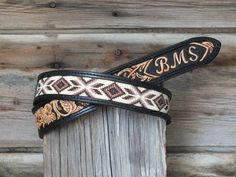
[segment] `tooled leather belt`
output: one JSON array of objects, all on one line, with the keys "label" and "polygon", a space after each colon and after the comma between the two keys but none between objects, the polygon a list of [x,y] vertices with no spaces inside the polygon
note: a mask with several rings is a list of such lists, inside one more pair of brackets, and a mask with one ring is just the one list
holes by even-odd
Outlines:
[{"label": "tooled leather belt", "polygon": [[57,126],[80,117],[84,114],[93,110],[100,105],[106,105],[113,106],[157,116],[164,119],[168,125],[170,122],[170,116],[167,114],[170,108],[171,92],[161,86],[164,81],[209,63],[216,57],[220,50],[221,44],[218,40],[207,37],[192,38],[151,54],[145,56],[111,69],[103,73],[81,71],[75,70],[56,70],[43,73],[39,75],[36,88],[32,111],[36,118],[36,123],[39,133],[40,139],[46,133]]}]

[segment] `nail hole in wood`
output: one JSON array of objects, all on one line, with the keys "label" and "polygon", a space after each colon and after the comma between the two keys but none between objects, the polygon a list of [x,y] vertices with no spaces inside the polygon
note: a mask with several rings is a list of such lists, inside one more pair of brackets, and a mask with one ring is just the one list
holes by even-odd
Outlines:
[{"label": "nail hole in wood", "polygon": [[114,55],[119,56],[123,55],[122,54],[122,50],[118,49],[114,50]]},{"label": "nail hole in wood", "polygon": [[51,63],[50,66],[52,68],[56,68],[57,69],[62,68],[62,63],[58,62],[53,62],[55,63]]},{"label": "nail hole in wood", "polygon": [[19,99],[18,98],[14,98],[13,101],[14,106],[15,105],[19,105],[20,103]]},{"label": "nail hole in wood", "polygon": [[113,17],[118,17],[119,15],[117,11],[113,11],[112,14]]},{"label": "nail hole in wood", "polygon": [[55,8],[56,6],[56,2],[50,2],[49,5],[50,8]]}]

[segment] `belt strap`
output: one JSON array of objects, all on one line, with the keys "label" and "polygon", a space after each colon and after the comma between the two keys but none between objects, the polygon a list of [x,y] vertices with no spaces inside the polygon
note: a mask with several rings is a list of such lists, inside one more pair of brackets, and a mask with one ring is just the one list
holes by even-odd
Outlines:
[{"label": "belt strap", "polygon": [[[40,78],[38,82],[39,86],[36,92],[34,101],[35,109],[40,106],[40,102],[46,102],[57,99],[77,101],[77,102],[81,101],[89,103],[114,106],[148,114],[156,115],[157,116],[166,117],[165,115],[169,109],[169,105],[171,94],[167,89],[146,83],[144,86],[143,82],[112,76],[105,74],[93,72],[74,71],[68,70],[63,71],[56,71],[48,72],[46,78],[45,73],[43,78]],[[167,121],[169,122],[169,118]]]},{"label": "belt strap", "polygon": [[82,115],[95,109],[97,105],[109,105],[122,108],[144,113],[158,116],[166,120],[167,124],[170,123],[170,116],[168,115],[171,92],[159,85],[164,81],[209,63],[216,57],[220,49],[221,43],[215,39],[207,37],[199,37],[197,38],[192,38],[159,51],[134,60],[125,64],[121,65],[103,73],[77,71],[73,70],[61,70],[48,72],[40,74],[38,78],[38,82],[35,94],[33,112],[36,118],[36,122],[40,137],[58,125],[79,117]]}]

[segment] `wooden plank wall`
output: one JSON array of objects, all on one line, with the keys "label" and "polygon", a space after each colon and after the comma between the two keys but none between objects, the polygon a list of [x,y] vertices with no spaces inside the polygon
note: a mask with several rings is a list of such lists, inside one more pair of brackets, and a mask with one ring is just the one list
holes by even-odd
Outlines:
[{"label": "wooden plank wall", "polygon": [[56,68],[70,68],[99,71],[103,71],[117,65],[183,40],[195,36],[210,36],[219,39],[222,43],[222,49],[216,60],[208,66],[184,75],[166,82],[165,86],[173,92],[173,98],[171,112],[173,122],[167,129],[168,177],[217,177],[236,177],[236,51],[236,0],[223,1],[217,0],[206,1],[202,0],[195,1],[179,0],[174,1],[134,0],[105,0],[101,1],[63,0],[52,1],[40,0],[31,1],[25,0],[0,0],[0,177],[12,176],[25,177],[31,176],[42,177],[42,141],[38,138],[31,112],[32,99],[37,76],[40,72]]}]

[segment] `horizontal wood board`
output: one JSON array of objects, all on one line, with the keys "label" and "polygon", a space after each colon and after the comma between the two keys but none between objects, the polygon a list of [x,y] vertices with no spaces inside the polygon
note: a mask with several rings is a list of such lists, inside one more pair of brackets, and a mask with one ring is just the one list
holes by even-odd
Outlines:
[{"label": "horizontal wood board", "polygon": [[236,113],[235,109],[236,101],[234,98],[236,97],[236,60],[235,47],[236,37],[234,34],[192,34],[150,33],[146,34],[142,33],[122,34],[113,33],[109,34],[60,34],[51,36],[45,35],[0,35],[0,102],[0,147],[9,151],[24,148],[34,148],[34,150],[43,146],[37,136],[37,132],[34,125],[34,119],[31,113],[32,100],[37,76],[40,72],[57,68],[71,68],[89,70],[102,71],[164,47],[181,41],[190,37],[202,35],[215,37],[221,41],[223,45],[220,53],[216,60],[208,66],[197,70],[166,82],[165,86],[173,92],[173,96],[171,114],[173,118],[173,123],[167,129],[167,148],[169,152],[204,151],[235,151],[236,147]]},{"label": "horizontal wood board", "polygon": [[[171,153],[167,155],[167,167],[168,177],[236,177],[236,153],[189,153],[183,154],[185,153]],[[0,153],[0,171],[1,177],[16,177],[14,176],[21,177],[43,177],[43,155],[40,153]]]},{"label": "horizontal wood board", "polygon": [[37,0],[31,1],[27,0],[23,1],[22,0],[18,1],[7,0],[0,2],[0,30],[49,30],[58,29],[62,30],[67,29],[95,29],[105,29],[114,28],[118,29],[127,28],[205,28],[236,28],[236,2],[233,0],[223,1],[215,0],[207,1],[201,0],[197,1],[179,0],[175,1],[135,0],[128,1],[124,0],[100,0],[96,1],[88,0],[85,1],[65,0],[50,1],[46,0]]}]

